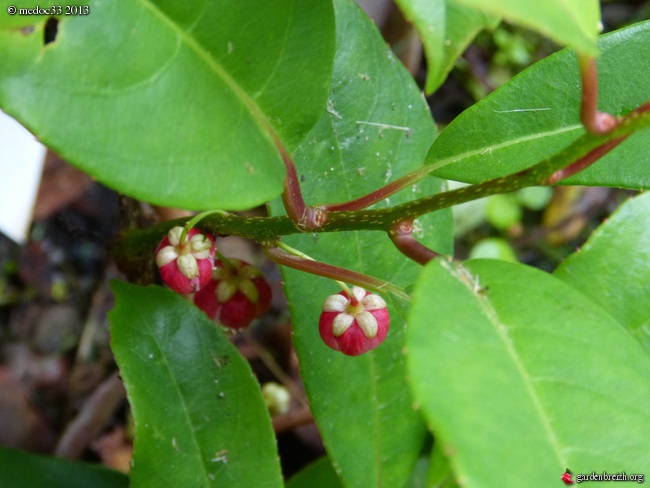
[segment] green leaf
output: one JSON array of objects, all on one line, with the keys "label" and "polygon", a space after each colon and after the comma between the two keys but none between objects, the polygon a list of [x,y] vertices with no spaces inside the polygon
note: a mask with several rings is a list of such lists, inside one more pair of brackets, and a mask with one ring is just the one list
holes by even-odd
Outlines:
[{"label": "green leaf", "polygon": [[36,487],[61,488],[126,488],[130,485],[127,476],[119,472],[107,469],[101,466],[42,456],[0,447],[0,461],[1,485],[13,488],[32,488]]},{"label": "green leaf", "polygon": [[32,30],[0,29],[0,57],[4,60],[0,78],[0,107],[28,127],[38,138],[66,159],[107,185],[133,197],[161,205],[195,209],[216,208],[245,209],[277,197],[282,191],[284,168],[271,136],[276,133],[291,152],[318,119],[325,107],[333,56],[334,30],[332,5],[326,0],[303,2],[299,0],[206,1],[197,3],[141,0],[117,3],[89,1],[90,15],[60,17],[57,39],[43,47],[43,21]]},{"label": "green leaf", "polygon": [[627,202],[594,233],[580,251],[570,256],[559,267],[555,272],[555,276],[570,284],[608,312],[623,325],[650,351],[650,310],[647,305],[650,294],[650,245],[650,193],[646,193]]},{"label": "green leaf", "polygon": [[285,488],[343,488],[341,482],[327,457],[323,457],[305,468],[290,479]]},{"label": "green leaf", "polygon": [[552,0],[541,2],[533,2],[526,0],[454,0],[459,3],[497,16],[535,30],[561,44],[566,45],[586,54],[597,56],[598,52],[594,42],[601,28],[600,13],[600,4],[598,0]]},{"label": "green leaf", "polygon": [[[433,139],[435,130],[427,107],[411,77],[387,47],[371,21],[350,0],[336,0],[335,5],[337,32],[337,49],[328,110],[307,137],[295,155],[304,193],[309,204],[341,202],[361,196],[420,166]],[[326,347],[318,334],[318,321],[323,301],[329,295],[341,290],[335,282],[284,268],[285,288],[291,308],[295,344],[301,365],[301,371],[312,409],[332,462],[347,487],[403,486],[420,452],[424,431],[422,420],[412,408],[412,402],[405,384],[405,369],[402,348],[404,324],[399,305],[389,303],[392,321],[387,341],[374,351],[360,357],[347,357]],[[291,236],[286,242],[318,260],[362,272],[406,286],[414,282],[420,268],[396,251],[384,232],[347,232],[345,233]],[[421,240],[442,252],[451,252],[450,213],[442,212],[421,220]],[[381,208],[439,191],[444,184],[438,180],[428,179],[375,205]],[[272,209],[275,214],[283,212],[281,202],[275,202]]]},{"label": "green leaf", "polygon": [[197,308],[174,292],[156,286],[142,287],[114,281],[111,286],[116,296],[116,308],[110,313],[112,348],[126,387],[136,426],[134,453],[131,477],[132,486],[149,486],[154,479],[159,487],[202,486],[239,487],[244,486],[267,487],[282,486],[282,482],[275,441],[268,413],[250,367],[223,333]]},{"label": "green leaf", "polygon": [[420,456],[416,462],[409,478],[403,488],[425,488],[430,486],[427,479],[430,467],[430,459],[424,456]]},{"label": "green leaf", "polygon": [[409,375],[414,393],[461,486],[470,487],[520,487],[524,478],[526,486],[543,488],[556,485],[567,467],[577,473],[608,472],[642,472],[647,463],[645,448],[650,431],[650,358],[645,350],[610,316],[573,288],[555,277],[526,266],[491,260],[467,262],[467,267],[437,259],[425,267],[414,293],[407,337]]},{"label": "green leaf", "polygon": [[[438,169],[433,174],[450,179],[474,183],[516,172],[553,155],[585,133],[580,121],[580,79],[577,60],[574,54],[566,50],[536,63],[489,96],[466,111],[454,120],[434,143],[426,160]],[[624,115],[650,98],[650,85],[646,81],[650,73],[650,22],[643,22],[599,38],[598,44],[602,52],[598,62],[600,93],[599,109],[618,115]],[[633,188],[650,188],[650,174],[646,170],[646,156],[650,151],[650,131],[646,130],[632,135],[627,141],[586,170],[562,183],[571,184],[614,186]]]},{"label": "green leaf", "polygon": [[395,0],[397,4],[403,13],[405,18],[415,26],[423,45],[427,62],[427,75],[426,92],[430,94],[443,80],[436,84],[441,75],[436,77],[438,71],[442,71],[446,31],[447,2],[443,0]]},{"label": "green leaf", "polygon": [[423,43],[427,62],[427,78],[425,90],[427,94],[431,94],[442,84],[458,58],[478,32],[487,27],[494,28],[499,21],[498,17],[487,14],[478,10],[459,5],[454,0],[396,0],[398,5],[407,19],[413,23]]},{"label": "green leaf", "polygon": [[453,477],[453,474],[447,458],[441,450],[439,442],[435,442],[431,455],[430,463],[427,481],[427,486],[430,488],[459,488]]}]

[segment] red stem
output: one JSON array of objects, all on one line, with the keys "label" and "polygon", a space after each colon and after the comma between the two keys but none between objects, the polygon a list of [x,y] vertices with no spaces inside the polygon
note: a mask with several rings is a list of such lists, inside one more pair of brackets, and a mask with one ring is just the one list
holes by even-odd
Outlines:
[{"label": "red stem", "polygon": [[325,212],[335,211],[354,211],[364,209],[402,190],[408,186],[418,181],[429,174],[432,169],[428,166],[424,166],[412,172],[372,192],[356,199],[341,203],[335,204],[326,204],[317,206]]},{"label": "red stem", "polygon": [[352,307],[358,307],[359,305],[359,301],[354,294],[350,290],[350,293],[346,292],[345,293],[349,300]]},{"label": "red stem", "polygon": [[398,250],[411,259],[423,266],[440,254],[419,243],[413,236],[413,222],[410,220],[403,220],[394,225],[389,232],[389,237]]},{"label": "red stem", "polygon": [[618,123],[615,117],[607,113],[598,111],[598,77],[595,57],[589,56],[579,55],[579,63],[582,85],[581,116],[581,122],[589,132],[600,135],[608,133],[616,127]]},{"label": "red stem", "polygon": [[360,286],[367,290],[383,293],[389,292],[404,300],[410,301],[410,297],[400,288],[386,281],[363,274],[328,264],[303,258],[289,253],[275,246],[264,247],[265,254],[275,262],[282,265],[319,276]]},{"label": "red stem", "polygon": [[608,142],[596,148],[570,165],[556,172],[547,179],[544,183],[544,185],[552,185],[557,183],[584,170],[603,156],[612,150],[622,142],[629,136],[625,136]]},{"label": "red stem", "polygon": [[[552,185],[557,183],[584,170],[599,159],[612,150],[629,137],[628,135],[610,141],[594,149],[590,152],[570,165],[556,172],[547,179],[544,183],[546,185]],[[646,102],[631,113],[640,113],[650,111],[650,102]]]},{"label": "red stem", "polygon": [[284,190],[282,196],[283,203],[290,219],[298,225],[304,218],[306,214],[306,205],[303,197],[296,168],[293,160],[280,141],[276,141],[276,147],[280,153],[286,168],[286,174],[284,182]]},{"label": "red stem", "polygon": [[327,220],[327,214],[324,210],[306,205],[302,193],[300,183],[295,164],[293,160],[279,140],[276,140],[276,147],[280,153],[286,168],[286,173],[282,198],[288,216],[300,230],[305,231],[315,230],[323,226]]}]

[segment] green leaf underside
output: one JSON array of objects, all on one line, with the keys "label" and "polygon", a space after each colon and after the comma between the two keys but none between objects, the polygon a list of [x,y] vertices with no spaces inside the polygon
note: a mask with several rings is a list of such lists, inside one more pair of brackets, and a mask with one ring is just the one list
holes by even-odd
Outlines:
[{"label": "green leaf underside", "polygon": [[456,0],[456,2],[497,16],[537,31],[542,34],[563,45],[574,48],[580,52],[591,55],[598,55],[594,42],[600,30],[600,0],[550,0],[543,2],[535,2],[526,0]]},{"label": "green leaf underside", "polygon": [[431,79],[435,77],[439,68],[443,63],[444,50],[446,31],[447,2],[444,0],[396,0],[396,3],[403,13],[406,19],[414,25],[422,42],[424,49],[427,62],[427,83],[426,90],[428,94],[432,92],[429,88],[432,83]]},{"label": "green leaf underside", "polygon": [[327,457],[323,457],[309,465],[290,479],[286,485],[286,488],[343,488],[341,482]]},{"label": "green leaf underside", "polygon": [[[460,181],[474,183],[516,172],[550,156],[568,145],[584,133],[580,120],[580,80],[577,61],[573,53],[565,50],[537,63],[455,119],[435,141],[427,157],[427,162],[439,168],[433,172],[437,176]],[[603,54],[598,60],[600,93],[599,108],[615,115],[624,115],[650,98],[650,85],[646,82],[650,71],[650,22],[644,22],[601,37],[598,44]],[[650,151],[650,131],[645,130],[635,134],[613,151],[586,170],[564,181],[563,184],[595,185],[634,188],[650,188],[650,177],[647,168],[646,156]]]},{"label": "green leaf underside", "polygon": [[650,193],[646,193],[627,202],[594,233],[580,251],[568,257],[555,272],[555,276],[570,284],[608,312],[629,330],[649,352],[650,350],[650,310],[647,305],[650,294],[650,246]]},{"label": "green leaf underside", "polygon": [[647,463],[645,448],[650,431],[650,359],[641,346],[610,316],[571,287],[552,276],[526,266],[493,260],[468,261],[465,267],[437,259],[426,267],[415,290],[407,337],[409,374],[416,398],[450,461],[460,485],[469,487],[490,486],[518,487],[525,478],[527,487],[553,487],[567,467],[577,473],[606,472],[640,472]]},{"label": "green leaf underside", "polygon": [[87,463],[73,462],[65,459],[51,458],[0,447],[0,468],[1,478],[0,485],[15,488],[33,488],[37,487],[60,488],[127,488],[129,484],[128,477],[121,473],[100,466]]},{"label": "green leaf underside", "polygon": [[275,440],[267,410],[249,366],[224,334],[197,308],[174,292],[160,287],[142,287],[115,281],[111,285],[116,297],[116,308],[110,313],[112,348],[125,383],[135,421],[136,431],[131,476],[132,486],[149,486],[154,479],[157,486],[282,487]]},{"label": "green leaf underside", "polygon": [[[295,154],[304,193],[309,204],[342,202],[363,195],[419,167],[433,139],[435,130],[427,107],[412,79],[392,54],[370,20],[350,0],[336,0],[335,5],[337,28],[337,52],[328,109]],[[391,315],[391,328],[386,342],[376,350],[359,357],[351,358],[327,348],[318,335],[318,320],[323,300],[341,289],[332,281],[284,268],[285,288],[291,308],[294,340],[301,365],[301,372],[313,411],[333,465],[347,487],[403,486],[420,451],[425,429],[419,415],[412,410],[412,402],[405,386],[404,358],[401,351],[404,325],[400,306],[388,298]],[[419,267],[402,256],[382,232],[351,232],[343,234],[298,235],[287,238],[286,242],[318,260],[362,272],[405,286],[415,281]],[[451,252],[450,214],[445,211],[421,220],[422,241],[443,252]],[[378,204],[378,209],[441,190],[440,180],[428,179]],[[275,214],[284,212],[280,202],[274,202],[272,209]]]},{"label": "green leaf underside", "polygon": [[397,3],[408,20],[412,22],[417,30],[424,47],[427,64],[427,77],[425,89],[427,94],[433,93],[444,81],[447,75],[453,67],[455,62],[478,32],[487,27],[492,28],[498,24],[499,18],[459,4],[452,0],[398,0]]},{"label": "green leaf underside", "polygon": [[325,107],[333,55],[334,31],[332,5],[325,0],[316,0],[307,4],[298,0],[256,0],[248,2],[206,0],[194,3],[141,0],[127,3],[89,2],[92,15],[61,17],[56,40],[43,48],[43,21],[31,33],[18,29],[0,29],[0,56],[4,61],[0,79],[0,105],[62,156],[107,185],[136,198],[158,204],[195,209],[214,208],[245,209],[280,195],[285,171],[269,132],[275,131],[291,152],[314,124]]}]

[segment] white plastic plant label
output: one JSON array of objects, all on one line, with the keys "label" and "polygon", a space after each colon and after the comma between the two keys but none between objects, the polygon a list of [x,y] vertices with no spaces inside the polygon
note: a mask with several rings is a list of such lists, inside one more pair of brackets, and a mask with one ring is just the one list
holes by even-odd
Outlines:
[{"label": "white plastic plant label", "polygon": [[0,111],[0,186],[0,231],[20,245],[27,240],[35,200],[42,172],[46,149],[36,138],[13,118]]}]

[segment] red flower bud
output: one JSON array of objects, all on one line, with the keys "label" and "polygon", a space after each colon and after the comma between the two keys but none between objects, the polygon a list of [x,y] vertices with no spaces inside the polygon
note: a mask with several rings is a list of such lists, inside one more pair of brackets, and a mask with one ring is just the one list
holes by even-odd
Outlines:
[{"label": "red flower bud", "polygon": [[322,339],[328,347],[350,356],[357,356],[375,348],[385,340],[388,332],[390,319],[386,303],[380,296],[370,293],[359,287],[353,287],[351,291],[354,296],[352,301],[345,291],[329,296],[324,302],[319,322],[319,331]]},{"label": "red flower bud", "polygon": [[229,258],[227,267],[220,260],[216,260],[211,281],[194,296],[194,303],[210,317],[225,326],[233,328],[242,328],[247,326],[256,318],[265,314],[269,310],[272,294],[271,289],[259,269],[243,261]]},{"label": "red flower bud", "polygon": [[213,265],[216,245],[213,237],[195,228],[190,229],[184,243],[180,244],[180,237],[184,228],[178,226],[171,229],[155,250],[155,258],[162,279],[168,287],[180,294],[187,294],[197,291],[209,282]]}]

